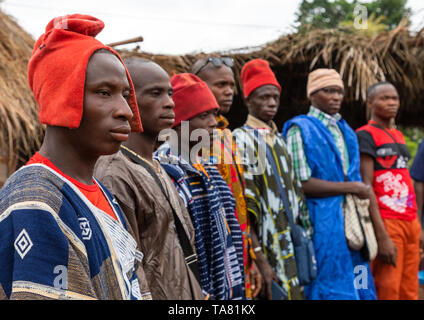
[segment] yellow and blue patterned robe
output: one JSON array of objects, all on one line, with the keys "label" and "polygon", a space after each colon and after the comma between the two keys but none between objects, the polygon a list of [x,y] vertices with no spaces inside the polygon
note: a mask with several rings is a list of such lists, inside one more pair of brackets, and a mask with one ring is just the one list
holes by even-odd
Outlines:
[{"label": "yellow and blue patterned robe", "polygon": [[[289,299],[304,299],[297,275],[297,269],[287,216],[280,196],[276,179],[281,179],[282,184],[286,189],[295,221],[302,224],[311,235],[312,229],[306,204],[299,180],[297,178],[292,166],[283,137],[278,133],[274,123],[272,127],[249,115],[247,123],[251,129],[244,127],[234,130],[233,135],[236,141],[244,166],[244,175],[246,183],[246,199],[248,211],[255,222],[257,235],[267,260],[283,284],[283,288],[288,294]],[[260,161],[255,161],[260,154],[258,146],[266,142],[271,149],[280,172],[273,172],[265,151]],[[269,133],[259,143],[253,130],[260,130],[263,133]],[[255,168],[261,169],[257,172]]]},{"label": "yellow and blue patterned robe", "polygon": [[149,293],[141,294],[136,272],[137,262],[141,258],[141,254],[135,250],[136,243],[126,230],[127,226],[120,208],[109,192],[99,183],[118,219],[117,221],[98,209],[69,181],[43,164],[33,164],[20,169],[10,177],[0,192],[0,299],[138,299],[149,298]]}]

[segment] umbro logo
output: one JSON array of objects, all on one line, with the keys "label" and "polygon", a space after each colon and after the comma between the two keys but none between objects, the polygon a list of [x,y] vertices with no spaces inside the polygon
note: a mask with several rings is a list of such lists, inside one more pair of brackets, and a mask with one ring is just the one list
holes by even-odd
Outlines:
[{"label": "umbro logo", "polygon": [[79,221],[80,228],[82,232],[82,239],[85,240],[90,240],[92,235],[92,232],[88,219],[84,217],[78,219]]}]

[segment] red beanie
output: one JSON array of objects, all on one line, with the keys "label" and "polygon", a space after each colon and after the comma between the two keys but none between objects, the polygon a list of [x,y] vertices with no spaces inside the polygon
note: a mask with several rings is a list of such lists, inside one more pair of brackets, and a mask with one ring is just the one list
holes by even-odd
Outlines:
[{"label": "red beanie", "polygon": [[281,93],[281,87],[278,82],[276,78],[267,61],[260,59],[255,59],[246,63],[243,67],[241,71],[241,78],[243,89],[245,99],[256,89],[264,85],[272,85],[276,86]]},{"label": "red beanie", "polygon": [[46,28],[45,33],[36,41],[28,66],[28,81],[40,109],[39,114],[40,122],[48,125],[72,128],[79,128],[83,112],[84,91],[87,65],[92,55],[99,49],[106,49],[113,53],[121,62],[125,68],[130,86],[130,96],[128,103],[133,113],[133,117],[130,123],[133,132],[142,132],[142,127],[132,81],[119,54],[109,47],[103,44],[94,38],[104,27],[103,21],[88,15],[74,14],[56,18],[50,21]]},{"label": "red beanie", "polygon": [[220,109],[215,97],[205,82],[193,74],[189,73],[181,73],[171,77],[170,82],[173,88],[173,93],[172,98],[175,105],[174,111],[175,115],[175,120],[173,126],[174,127],[182,122],[190,119],[201,113],[214,109]]}]

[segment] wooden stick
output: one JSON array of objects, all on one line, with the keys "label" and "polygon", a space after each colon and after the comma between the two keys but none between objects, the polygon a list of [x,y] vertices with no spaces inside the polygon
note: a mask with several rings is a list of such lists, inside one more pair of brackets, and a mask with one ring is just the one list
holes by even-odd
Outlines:
[{"label": "wooden stick", "polygon": [[144,40],[143,37],[139,36],[140,37],[137,37],[126,40],[121,41],[108,44],[106,46],[113,47],[121,45],[133,43],[138,42],[142,42]]}]

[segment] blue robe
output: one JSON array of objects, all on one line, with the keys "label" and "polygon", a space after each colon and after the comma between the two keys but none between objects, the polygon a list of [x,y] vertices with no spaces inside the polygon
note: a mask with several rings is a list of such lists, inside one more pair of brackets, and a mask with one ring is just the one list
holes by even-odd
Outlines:
[{"label": "blue robe", "polygon": [[[318,300],[371,300],[376,299],[374,282],[368,262],[363,260],[359,251],[349,250],[344,234],[343,195],[323,198],[307,197],[307,204],[314,229],[313,242],[318,265],[318,275],[315,281],[304,288],[307,299]],[[313,177],[318,179],[335,182],[344,182],[345,178],[341,157],[331,133],[319,119],[310,116],[302,115],[294,118],[285,123],[283,130],[285,136],[292,125],[296,125],[300,128],[307,161]],[[361,181],[360,170],[359,172],[360,158],[359,147],[355,133],[342,118],[337,124],[343,134],[349,155],[349,169],[347,175],[347,181]]]}]

